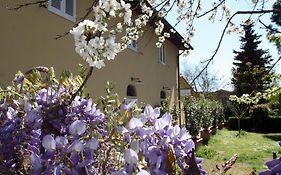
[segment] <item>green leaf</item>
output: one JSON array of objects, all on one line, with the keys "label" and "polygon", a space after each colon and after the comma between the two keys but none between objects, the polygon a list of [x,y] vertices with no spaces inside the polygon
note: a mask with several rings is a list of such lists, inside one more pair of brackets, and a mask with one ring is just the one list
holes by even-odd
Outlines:
[{"label": "green leaf", "polygon": [[79,87],[83,84],[83,80],[81,76],[79,75],[78,75],[74,77],[74,83],[77,84],[75,85]]}]

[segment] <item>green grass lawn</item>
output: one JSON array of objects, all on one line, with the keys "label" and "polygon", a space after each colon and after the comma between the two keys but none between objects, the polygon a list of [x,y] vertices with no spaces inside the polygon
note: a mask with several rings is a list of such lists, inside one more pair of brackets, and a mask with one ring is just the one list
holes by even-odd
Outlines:
[{"label": "green grass lawn", "polygon": [[233,154],[238,154],[238,158],[237,161],[231,170],[229,170],[227,174],[238,175],[252,175],[256,173],[257,175],[260,170],[265,169],[264,162],[267,160],[272,158],[272,152],[275,151],[279,157],[281,153],[281,147],[278,146],[277,141],[281,140],[281,133],[275,134],[261,134],[246,132],[242,131],[240,138],[236,136],[238,132],[236,131],[229,131],[225,129],[219,131],[218,131],[216,135],[212,136],[208,143],[208,145],[204,146],[200,146],[197,151],[197,156],[204,158],[203,162],[203,166],[206,171],[211,175],[216,174],[215,170],[217,164],[221,164],[230,158]]}]

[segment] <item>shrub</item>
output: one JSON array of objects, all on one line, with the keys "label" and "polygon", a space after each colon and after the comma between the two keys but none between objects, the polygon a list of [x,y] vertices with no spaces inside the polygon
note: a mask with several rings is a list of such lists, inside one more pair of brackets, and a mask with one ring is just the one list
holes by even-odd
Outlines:
[{"label": "shrub", "polygon": [[193,97],[189,98],[186,98],[184,102],[184,110],[185,114],[186,126],[187,130],[190,132],[191,136],[195,138],[199,133],[200,129],[202,128],[206,130],[214,124],[216,125],[218,121],[224,121],[223,108],[223,106],[218,102],[203,98],[199,98],[197,99]]},{"label": "shrub", "polygon": [[222,123],[226,121],[225,116],[224,110],[225,111],[223,106],[222,103],[218,102],[215,102],[215,109],[214,113],[215,119],[217,123]]},{"label": "shrub", "polygon": [[257,105],[252,108],[252,112],[251,115],[253,118],[254,124],[253,122],[253,127],[258,131],[263,131],[266,126],[267,128],[266,123],[266,121],[269,116],[269,109],[267,105],[265,104],[260,104],[258,105]]},{"label": "shrub", "polygon": [[192,138],[196,138],[198,136],[199,132],[202,127],[202,122],[201,117],[202,117],[201,113],[201,109],[199,103],[198,104],[195,98],[186,98],[184,102],[185,119],[186,123],[186,127],[192,137]]},{"label": "shrub", "polygon": [[[281,132],[281,118],[279,117],[269,117],[264,120],[263,127],[259,130],[257,130],[254,128],[255,124],[255,120],[251,117],[244,117],[246,118],[241,118],[241,129],[247,131],[251,131],[269,133],[274,133]],[[230,117],[227,123],[227,127],[232,130],[236,130],[238,129],[237,122],[237,118],[233,117]]]},{"label": "shrub", "polygon": [[213,105],[212,101],[205,99],[200,99],[199,102],[200,109],[202,114],[201,113],[202,117],[202,125],[203,129],[208,130],[209,127],[211,127],[214,120],[215,115],[214,114],[214,109],[215,109]]},{"label": "shrub", "polygon": [[169,113],[172,115],[173,124],[177,124],[178,120],[179,119],[181,115],[181,111],[177,108],[177,104],[175,103],[174,102],[171,106],[170,102],[170,98],[168,98],[166,99],[161,102],[160,111],[161,115],[163,115],[168,112]]}]

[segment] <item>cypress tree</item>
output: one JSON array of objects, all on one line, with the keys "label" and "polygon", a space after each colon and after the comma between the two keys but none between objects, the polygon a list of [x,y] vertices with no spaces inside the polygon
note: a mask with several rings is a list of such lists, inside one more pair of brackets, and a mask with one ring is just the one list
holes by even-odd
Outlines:
[{"label": "cypress tree", "polygon": [[239,97],[244,94],[249,94],[253,93],[260,92],[268,88],[271,82],[270,77],[271,73],[270,68],[270,64],[272,60],[267,50],[260,49],[258,46],[261,42],[259,39],[261,35],[256,34],[253,28],[253,23],[243,24],[242,26],[244,30],[244,35],[240,37],[241,44],[240,51],[234,51],[235,55],[234,62],[234,66],[232,70],[232,76],[233,74],[232,82],[236,95]]},{"label": "cypress tree", "polygon": [[[274,12],[271,17],[272,23],[273,21],[276,25],[281,26],[281,13],[279,12]],[[281,0],[276,0],[276,1],[273,5],[273,9],[277,10],[281,10]]]},{"label": "cypress tree", "polygon": [[268,26],[271,29],[269,30],[268,31],[268,37],[269,41],[274,43],[276,46],[279,53],[280,55],[281,53],[281,36],[280,32],[281,22],[281,12],[280,14],[281,8],[281,0],[277,0],[273,5],[273,7],[272,8],[278,12],[276,12],[272,13],[271,20],[274,23]]}]

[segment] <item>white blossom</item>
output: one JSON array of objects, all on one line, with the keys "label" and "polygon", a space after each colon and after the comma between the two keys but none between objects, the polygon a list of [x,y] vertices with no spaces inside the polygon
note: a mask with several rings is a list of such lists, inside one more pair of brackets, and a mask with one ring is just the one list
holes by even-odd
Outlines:
[{"label": "white blossom", "polygon": [[156,24],[157,27],[155,29],[155,34],[157,35],[161,35],[162,32],[164,28],[164,24],[160,21],[157,23]]},{"label": "white blossom", "polygon": [[162,46],[162,43],[158,42],[156,42],[156,47],[159,48]]},{"label": "white blossom", "polygon": [[159,42],[163,43],[165,41],[165,37],[163,36],[159,36],[161,37],[158,37]]},{"label": "white blossom", "polygon": [[169,38],[170,37],[170,33],[165,32],[164,35],[164,37]]},{"label": "white blossom", "polygon": [[[148,23],[153,14],[152,8],[148,6],[144,3],[140,3],[142,13],[138,15],[133,20],[132,13],[131,4],[123,0],[100,0],[96,5],[92,7],[92,11],[94,14],[94,19],[92,20],[87,19],[81,22],[69,32],[74,36],[75,46],[75,50],[79,55],[84,60],[92,67],[95,67],[99,69],[105,66],[105,60],[111,60],[115,59],[116,55],[127,47],[128,43],[132,40],[137,41],[143,33],[143,29]],[[161,37],[164,27],[164,25],[160,20],[156,25],[155,33],[159,36],[160,42],[164,42],[165,37],[169,37],[167,33]],[[109,27],[108,22],[113,21],[118,17],[118,24]],[[127,37],[118,37],[118,41],[115,34],[125,32]],[[152,5],[155,1],[151,1]]]}]

